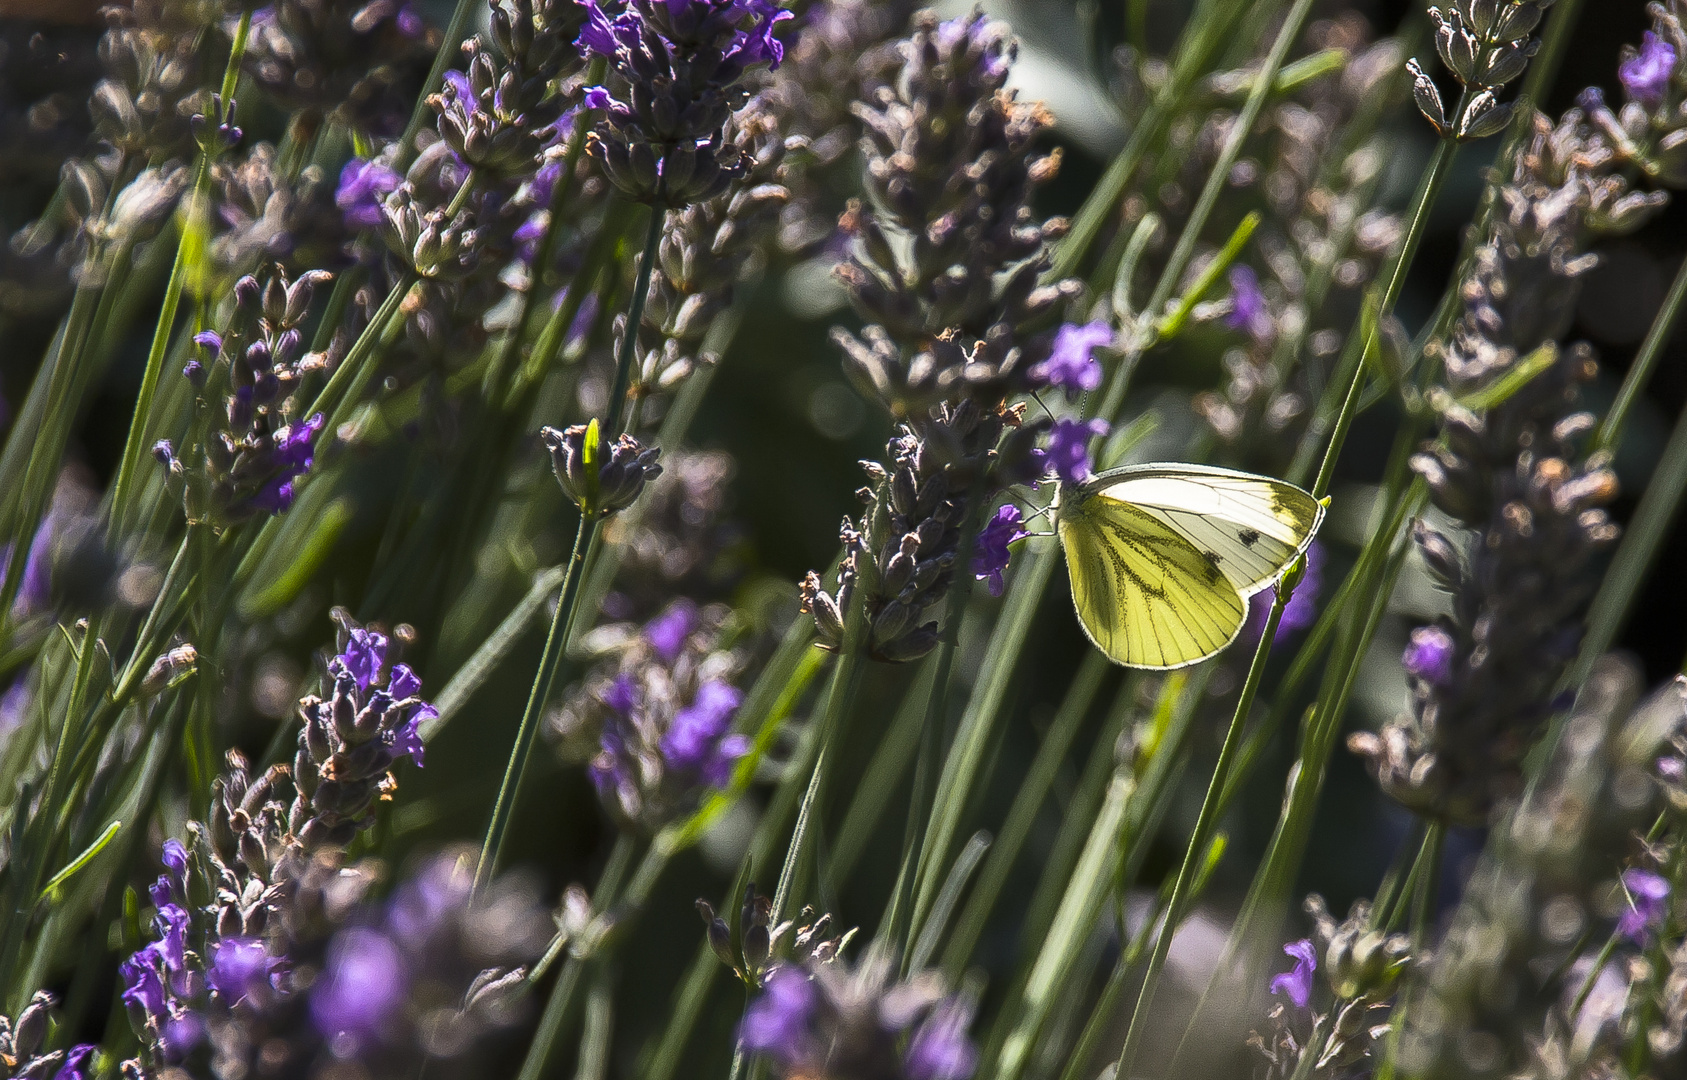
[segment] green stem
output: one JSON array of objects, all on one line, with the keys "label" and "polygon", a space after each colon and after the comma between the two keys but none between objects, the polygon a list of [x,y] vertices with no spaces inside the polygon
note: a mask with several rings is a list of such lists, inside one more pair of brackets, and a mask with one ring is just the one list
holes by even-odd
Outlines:
[{"label": "green stem", "polygon": [[[953,566],[957,568],[944,601],[944,615],[933,678],[922,723],[922,745],[913,800],[910,804],[902,867],[890,915],[890,938],[899,950],[906,975],[912,947],[921,934],[946,867],[948,850],[927,848],[932,793],[931,774],[935,769],[941,749],[942,733],[948,722],[953,661],[974,577],[971,567],[975,537],[983,515],[983,502],[976,489],[966,493],[960,541]],[[923,866],[930,876],[917,883],[915,871]]]},{"label": "green stem", "polygon": [[[570,955],[552,988],[538,1026],[519,1073],[518,1080],[540,1080],[553,1047],[571,1014],[585,967],[593,961]],[[608,911],[618,898],[623,880],[632,862],[638,842],[631,833],[622,832],[615,843],[593,896],[592,907],[594,915]]]},{"label": "green stem", "polygon": [[[1144,310],[1149,319],[1157,319],[1193,255],[1202,230],[1221,196],[1228,188],[1233,167],[1261,112],[1287,56],[1313,6],[1313,0],[1296,0],[1279,31],[1267,56],[1258,73],[1244,106],[1231,124],[1227,139],[1162,274],[1160,285]],[[1249,5],[1232,5],[1239,9]]]},{"label": "green stem", "polygon": [[1285,608],[1305,569],[1303,555],[1280,583],[1223,744],[1214,771],[1167,906],[1164,924],[1157,938],[1118,1061],[1117,1076],[1133,1077],[1136,1060],[1149,1025],[1147,1019],[1175,932],[1183,916],[1188,893],[1217,822],[1219,802],[1240,743],[1242,732],[1263,676],[1270,649]]},{"label": "green stem", "polygon": [[[571,193],[578,163],[585,143],[585,135],[593,125],[594,110],[583,109],[574,116],[572,131],[562,160],[561,173],[553,184],[545,227],[531,264],[530,279],[519,301],[519,309],[488,373],[486,383],[488,400],[497,403],[503,402],[512,364],[523,342],[527,340],[533,313],[541,307],[535,301],[544,289],[544,276],[554,263],[560,236],[563,211]],[[585,85],[595,85],[603,81],[607,62],[601,57],[594,57],[585,76]],[[582,283],[575,281],[576,291],[583,291]]]},{"label": "green stem", "polygon": [[1091,246],[1113,216],[1139,166],[1190,92],[1197,78],[1204,73],[1227,39],[1230,29],[1249,6],[1245,4],[1222,4],[1214,12],[1212,0],[1203,0],[1192,13],[1180,42],[1170,82],[1136,121],[1130,137],[1073,219],[1071,231],[1058,245],[1049,277],[1056,280],[1078,273]]},{"label": "green stem", "polygon": [[307,417],[318,414],[326,415],[338,411],[338,405],[348,386],[366,365],[374,361],[367,359],[380,340],[388,323],[395,317],[405,296],[416,279],[413,271],[402,271],[398,278],[369,323],[360,334],[347,354],[335,369],[308,409],[304,410],[301,415]]},{"label": "green stem", "polygon": [[859,644],[863,602],[859,595],[854,602],[851,617],[855,624],[854,629],[846,628],[845,642],[830,685],[825,705],[818,720],[818,753],[798,813],[773,899],[771,920],[775,924],[782,922],[794,896],[803,897],[815,848],[808,835],[821,827],[819,819],[824,809],[827,784],[836,759],[839,736],[862,680],[864,661]]},{"label": "green stem", "polygon": [[659,199],[652,207],[644,249],[639,265],[626,325],[617,362],[616,374],[609,400],[609,410],[603,428],[605,442],[612,442],[621,432],[621,424],[625,414],[628,393],[631,388],[634,362],[637,352],[637,339],[665,221],[665,209]]},{"label": "green stem", "polygon": [[477,890],[484,888],[493,874],[502,851],[523,773],[537,737],[543,710],[552,690],[556,671],[563,655],[580,585],[585,552],[598,525],[599,518],[582,513],[556,608],[547,637],[540,665],[536,673],[499,790],[477,865],[475,884]]},{"label": "green stem", "polygon": [[1673,331],[1687,295],[1687,259],[1684,259],[1663,306],[1653,321],[1644,342],[1629,369],[1614,401],[1593,442],[1593,450],[1615,452],[1628,414],[1649,380]]}]

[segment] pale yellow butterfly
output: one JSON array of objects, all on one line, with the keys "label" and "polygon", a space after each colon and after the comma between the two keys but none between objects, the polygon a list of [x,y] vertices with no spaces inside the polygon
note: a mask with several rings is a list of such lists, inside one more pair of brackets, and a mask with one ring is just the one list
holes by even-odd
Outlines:
[{"label": "pale yellow butterfly", "polygon": [[1299,553],[1306,551],[1324,518],[1325,506],[1309,493],[1287,482],[1237,471],[1182,463],[1151,463],[1108,470],[1078,484],[1060,483],[1054,503],[1054,522],[1066,556],[1073,599],[1080,622],[1092,642],[1114,662],[1131,667],[1167,669],[1191,665],[1217,654],[1236,638],[1247,616],[1247,598],[1277,581]]}]

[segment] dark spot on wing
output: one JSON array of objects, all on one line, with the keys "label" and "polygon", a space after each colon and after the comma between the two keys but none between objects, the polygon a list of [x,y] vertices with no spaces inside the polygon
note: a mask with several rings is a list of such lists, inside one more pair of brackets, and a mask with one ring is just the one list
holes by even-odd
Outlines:
[{"label": "dark spot on wing", "polygon": [[1206,584],[1211,585],[1216,584],[1222,575],[1218,565],[1222,560],[1221,556],[1211,551],[1203,550],[1201,554],[1206,563],[1205,572]]},{"label": "dark spot on wing", "polygon": [[1253,545],[1259,541],[1261,535],[1258,531],[1251,528],[1244,528],[1238,534],[1239,541],[1246,547],[1251,549]]}]

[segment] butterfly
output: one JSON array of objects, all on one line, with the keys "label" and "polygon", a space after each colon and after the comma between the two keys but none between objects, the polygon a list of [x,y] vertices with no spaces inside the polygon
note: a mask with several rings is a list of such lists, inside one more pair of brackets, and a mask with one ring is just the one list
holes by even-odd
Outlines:
[{"label": "butterfly", "polygon": [[1072,596],[1080,622],[1093,644],[1115,662],[1130,667],[1169,669],[1191,665],[1217,654],[1236,638],[1247,616],[1247,598],[1277,581],[1296,557],[1307,549],[1323,520],[1325,505],[1297,486],[1276,479],[1225,469],[1181,463],[1151,463],[1107,470],[1080,483],[1060,483],[1053,503],[1055,528],[1065,551]]}]

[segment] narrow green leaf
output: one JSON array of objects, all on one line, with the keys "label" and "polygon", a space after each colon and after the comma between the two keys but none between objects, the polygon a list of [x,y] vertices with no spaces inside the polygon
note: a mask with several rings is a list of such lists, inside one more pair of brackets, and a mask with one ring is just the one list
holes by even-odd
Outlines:
[{"label": "narrow green leaf", "polygon": [[1506,373],[1484,387],[1455,398],[1457,405],[1474,412],[1490,410],[1509,399],[1536,377],[1551,367],[1557,361],[1558,353],[1556,342],[1548,341],[1512,366]]},{"label": "narrow green leaf", "polygon": [[58,887],[90,863],[110,842],[119,833],[123,822],[113,820],[102,832],[99,837],[71,862],[52,877],[43,888],[38,898],[38,902],[44,902],[55,893]]},{"label": "narrow green leaf", "polygon": [[1252,211],[1241,221],[1217,256],[1209,262],[1169,315],[1159,324],[1158,331],[1161,340],[1173,337],[1183,329],[1192,311],[1217,281],[1236,261],[1262,219],[1260,212]]},{"label": "narrow green leaf", "polygon": [[341,534],[353,517],[353,506],[349,499],[341,498],[332,501],[319,513],[309,517],[301,516],[291,519],[309,523],[309,530],[297,545],[289,544],[282,549],[294,551],[293,558],[267,583],[253,582],[247,589],[239,605],[241,617],[249,621],[278,613],[296,598],[327,560]]},{"label": "narrow green leaf", "polygon": [[1042,949],[1028,979],[1015,1027],[1003,1045],[994,1074],[997,1080],[1017,1080],[1047,1018],[1070,965],[1089,934],[1114,881],[1111,864],[1118,856],[1118,841],[1127,805],[1136,787],[1127,766],[1115,770],[1101,812],[1095,822]]}]

